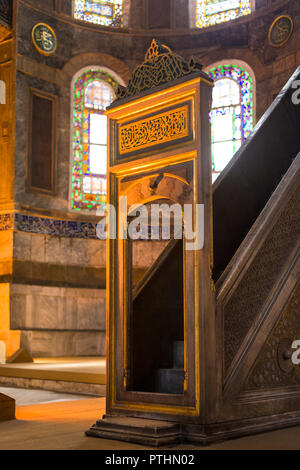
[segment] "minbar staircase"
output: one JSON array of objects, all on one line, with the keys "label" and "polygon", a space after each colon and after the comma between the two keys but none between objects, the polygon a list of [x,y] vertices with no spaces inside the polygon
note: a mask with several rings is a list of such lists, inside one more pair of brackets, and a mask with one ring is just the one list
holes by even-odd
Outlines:
[{"label": "minbar staircase", "polygon": [[[206,281],[207,293],[213,297],[213,309],[201,313],[201,336],[199,364],[203,379],[195,387],[200,393],[200,418],[188,420],[186,416],[178,418],[147,413],[147,420],[131,411],[129,416],[107,416],[87,434],[158,446],[184,441],[206,444],[213,441],[267,431],[300,424],[300,366],[290,361],[293,341],[300,340],[300,105],[293,100],[294,82],[300,80],[300,66],[259,122],[245,144],[240,149],[213,186],[213,249],[214,267],[211,284]],[[183,337],[182,312],[183,296],[181,287],[183,283],[182,242],[169,245],[137,288],[133,301],[134,318],[130,326],[132,336],[135,340],[132,368],[134,379],[129,390],[137,392],[158,392],[157,403],[164,399],[173,404],[185,399],[182,351],[183,341],[174,346],[174,341]],[[186,343],[191,342],[193,332],[188,331],[185,338]],[[144,358],[139,368],[134,364],[138,357]],[[184,397],[170,396],[182,392]],[[154,375],[156,386],[151,382]]]},{"label": "minbar staircase", "polygon": [[[218,371],[220,381],[223,385],[224,397],[240,397],[251,389],[251,400],[255,402],[253,384],[262,374],[264,378],[258,388],[260,397],[270,384],[273,396],[278,384],[297,385],[290,372],[284,371],[283,363],[278,355],[282,338],[271,339],[277,324],[289,321],[291,306],[298,302],[300,293],[299,275],[300,233],[300,105],[294,104],[292,97],[295,92],[294,82],[300,79],[300,66],[259,122],[245,144],[239,150],[213,186],[213,244],[214,262],[213,279],[216,289],[216,317],[219,340],[224,348],[219,350]],[[170,284],[176,285],[178,274],[182,268],[178,245],[173,241],[157,262],[157,268],[141,284],[135,302],[143,297],[145,286],[150,292],[154,279],[157,284],[165,282],[167,266],[172,265],[172,270],[168,272]],[[177,390],[182,390],[182,372],[177,372],[175,363],[172,368],[164,367],[157,372],[158,390],[162,393],[173,393]],[[281,334],[287,335],[291,344],[293,339],[300,339],[300,318],[294,331],[280,328]],[[271,371],[263,364],[272,356]],[[270,410],[275,413],[279,403],[274,400]],[[228,418],[232,418],[232,407],[228,404]],[[172,289],[170,297],[171,301],[177,289]],[[299,387],[299,406],[300,410],[300,391]],[[284,351],[290,357],[290,351]]]}]

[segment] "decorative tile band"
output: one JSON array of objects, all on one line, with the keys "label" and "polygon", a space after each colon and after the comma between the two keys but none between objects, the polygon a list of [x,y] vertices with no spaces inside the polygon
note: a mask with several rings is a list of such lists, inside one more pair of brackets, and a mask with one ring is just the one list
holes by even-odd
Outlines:
[{"label": "decorative tile band", "polygon": [[72,238],[95,239],[97,238],[96,229],[97,225],[96,223],[65,220],[45,218],[20,214],[15,214],[15,230],[23,232],[56,236],[61,237]]},{"label": "decorative tile band", "polygon": [[[106,228],[105,224],[57,219],[34,216],[17,213],[11,214],[0,214],[0,232],[12,230],[26,233],[46,235],[57,237],[84,239],[106,239],[105,236],[101,236],[101,234],[105,234]],[[167,227],[151,227],[147,225],[141,228],[141,235],[139,239],[141,241],[151,241],[151,234],[156,237],[155,240],[167,240],[169,228]]]},{"label": "decorative tile band", "polygon": [[47,235],[70,238],[97,239],[96,229],[98,225],[95,223],[46,218],[15,213],[17,214],[4,214],[0,215],[0,231],[14,230],[22,232]]}]

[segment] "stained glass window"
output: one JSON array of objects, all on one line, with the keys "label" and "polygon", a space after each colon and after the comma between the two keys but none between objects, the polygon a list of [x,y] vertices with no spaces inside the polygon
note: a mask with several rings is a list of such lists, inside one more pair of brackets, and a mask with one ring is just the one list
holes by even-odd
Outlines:
[{"label": "stained glass window", "polygon": [[213,180],[215,181],[221,172],[229,162],[233,156],[250,134],[253,128],[253,81],[249,73],[242,68],[236,65],[219,65],[208,72],[215,82],[213,90],[213,97],[211,115],[210,114],[212,133],[212,162]]},{"label": "stained glass window", "polygon": [[239,17],[247,15],[251,13],[252,9],[252,0],[196,0],[196,27],[200,28],[204,28],[239,18]]},{"label": "stained glass window", "polygon": [[88,22],[101,25],[108,26],[123,27],[123,0],[74,0],[74,17],[77,19]]},{"label": "stained glass window", "polygon": [[82,73],[75,81],[73,95],[73,137],[72,154],[73,158],[72,171],[72,209],[77,210],[85,210],[94,211],[101,205],[106,205],[106,181],[107,143],[107,118],[102,113],[113,100],[115,96],[115,91],[118,84],[114,77],[105,71],[91,69]]}]

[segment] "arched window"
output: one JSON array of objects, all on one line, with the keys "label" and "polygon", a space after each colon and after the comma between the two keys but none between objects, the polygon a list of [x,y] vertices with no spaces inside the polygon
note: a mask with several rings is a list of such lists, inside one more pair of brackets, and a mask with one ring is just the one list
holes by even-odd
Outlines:
[{"label": "arched window", "polygon": [[74,0],[73,6],[73,10],[74,18],[80,20],[100,25],[106,26],[123,27],[123,0]]},{"label": "arched window", "polygon": [[212,140],[212,168],[214,181],[229,162],[235,153],[250,134],[253,128],[254,113],[253,88],[253,80],[248,72],[241,67],[236,65],[219,65],[212,68],[207,72],[213,79],[215,83],[213,90],[213,97],[211,114]]},{"label": "arched window", "polygon": [[196,1],[196,27],[203,28],[216,25],[225,22],[239,18],[239,17],[247,15],[251,13],[254,7],[254,0],[193,0]]},{"label": "arched window", "polygon": [[103,115],[103,111],[109,106],[115,97],[115,91],[118,83],[115,77],[106,71],[98,69],[90,69],[83,72],[75,79],[73,89],[73,114],[72,159],[72,210],[84,210],[95,211],[101,205],[105,205],[106,201],[106,174],[107,152],[107,118]]}]

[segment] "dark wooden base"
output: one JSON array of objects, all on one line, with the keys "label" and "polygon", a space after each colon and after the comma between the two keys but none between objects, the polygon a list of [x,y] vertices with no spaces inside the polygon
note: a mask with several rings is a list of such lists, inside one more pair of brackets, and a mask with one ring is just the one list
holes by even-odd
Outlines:
[{"label": "dark wooden base", "polygon": [[86,432],[87,436],[95,437],[99,438],[136,443],[152,447],[157,447],[187,442],[205,445],[215,442],[259,433],[272,431],[283,428],[295,426],[300,424],[300,411],[298,412],[284,413],[279,415],[275,415],[207,425],[183,424],[139,418],[121,417],[113,417],[105,416]]},{"label": "dark wooden base", "polygon": [[0,421],[7,421],[15,419],[15,400],[2,394],[0,394]]},{"label": "dark wooden base", "polygon": [[175,423],[171,423],[164,421],[151,420],[138,418],[122,417],[114,417],[104,416],[102,420],[98,421],[91,429],[86,432],[87,436],[135,443],[142,444],[147,446],[156,447],[173,444],[180,443],[181,439],[180,425]]}]

